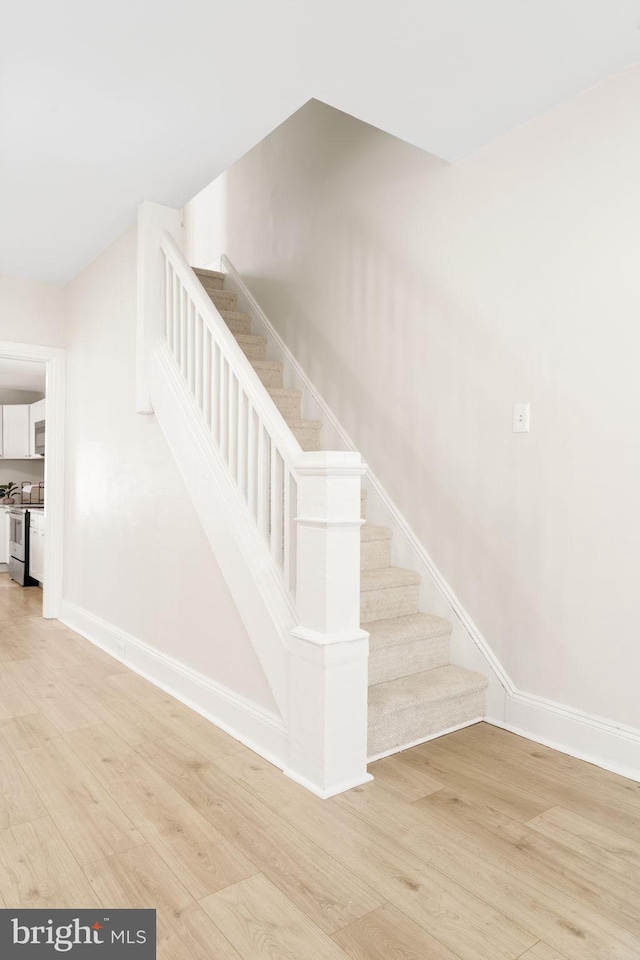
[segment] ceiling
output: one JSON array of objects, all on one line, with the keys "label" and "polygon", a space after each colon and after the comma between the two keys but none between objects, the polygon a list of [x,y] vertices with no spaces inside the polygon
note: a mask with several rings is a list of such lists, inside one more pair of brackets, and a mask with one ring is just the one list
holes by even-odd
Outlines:
[{"label": "ceiling", "polygon": [[36,0],[3,5],[0,41],[0,272],[62,283],[73,276],[134,220],[136,204],[143,198],[180,206],[313,96],[452,162],[550,107],[640,60],[640,0],[397,0],[392,4],[371,0],[115,0],[100,5],[81,0]]},{"label": "ceiling", "polygon": [[45,393],[46,371],[46,366],[44,362],[9,359],[0,357],[0,390],[20,390],[41,393]]}]

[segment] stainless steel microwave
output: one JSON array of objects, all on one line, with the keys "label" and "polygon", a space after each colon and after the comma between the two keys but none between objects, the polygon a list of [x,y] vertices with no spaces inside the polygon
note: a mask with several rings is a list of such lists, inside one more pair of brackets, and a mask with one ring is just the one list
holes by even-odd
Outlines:
[{"label": "stainless steel microwave", "polygon": [[36,455],[45,456],[45,419],[34,422],[34,451]]}]

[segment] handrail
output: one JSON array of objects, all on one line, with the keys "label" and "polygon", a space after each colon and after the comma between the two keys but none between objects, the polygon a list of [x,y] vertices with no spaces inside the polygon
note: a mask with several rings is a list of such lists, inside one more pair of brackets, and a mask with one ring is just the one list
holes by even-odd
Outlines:
[{"label": "handrail", "polygon": [[161,238],[161,248],[166,257],[171,256],[173,266],[185,287],[189,287],[189,294],[196,304],[202,317],[212,330],[219,342],[224,343],[226,352],[233,360],[234,365],[247,381],[247,389],[265,422],[270,424],[271,431],[284,451],[287,451],[289,461],[293,462],[301,455],[302,449],[256,372],[214,304],[207,294],[196,274],[184,256],[171,234],[165,231]]},{"label": "handrail", "polygon": [[212,440],[234,480],[258,529],[283,577],[286,588],[295,599],[296,589],[296,538],[297,484],[295,464],[302,455],[302,449],[249,361],[171,235],[165,231],[161,236],[160,244],[164,259],[164,339],[211,433]]}]

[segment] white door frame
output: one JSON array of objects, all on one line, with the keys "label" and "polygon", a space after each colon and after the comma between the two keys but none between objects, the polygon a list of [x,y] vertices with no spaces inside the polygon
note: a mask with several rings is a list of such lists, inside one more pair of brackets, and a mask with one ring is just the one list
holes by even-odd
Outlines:
[{"label": "white door frame", "polygon": [[46,363],[46,424],[45,487],[45,504],[46,526],[44,546],[43,613],[44,618],[58,618],[62,597],[63,569],[64,458],[65,444],[65,350],[61,348],[8,341],[0,341],[0,357],[10,359],[40,361]]}]

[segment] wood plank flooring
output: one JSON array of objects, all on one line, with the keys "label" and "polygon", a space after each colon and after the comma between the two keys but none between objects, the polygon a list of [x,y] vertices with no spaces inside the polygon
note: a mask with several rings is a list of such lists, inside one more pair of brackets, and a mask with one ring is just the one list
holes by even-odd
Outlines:
[{"label": "wood plank flooring", "polygon": [[0,903],[10,907],[155,907],[158,912],[158,957],[162,960],[601,960],[640,960],[640,785],[482,723],[372,765],[375,781],[326,802],[316,799],[248,749],[57,622],[40,618],[40,590],[19,588],[0,573]]}]

